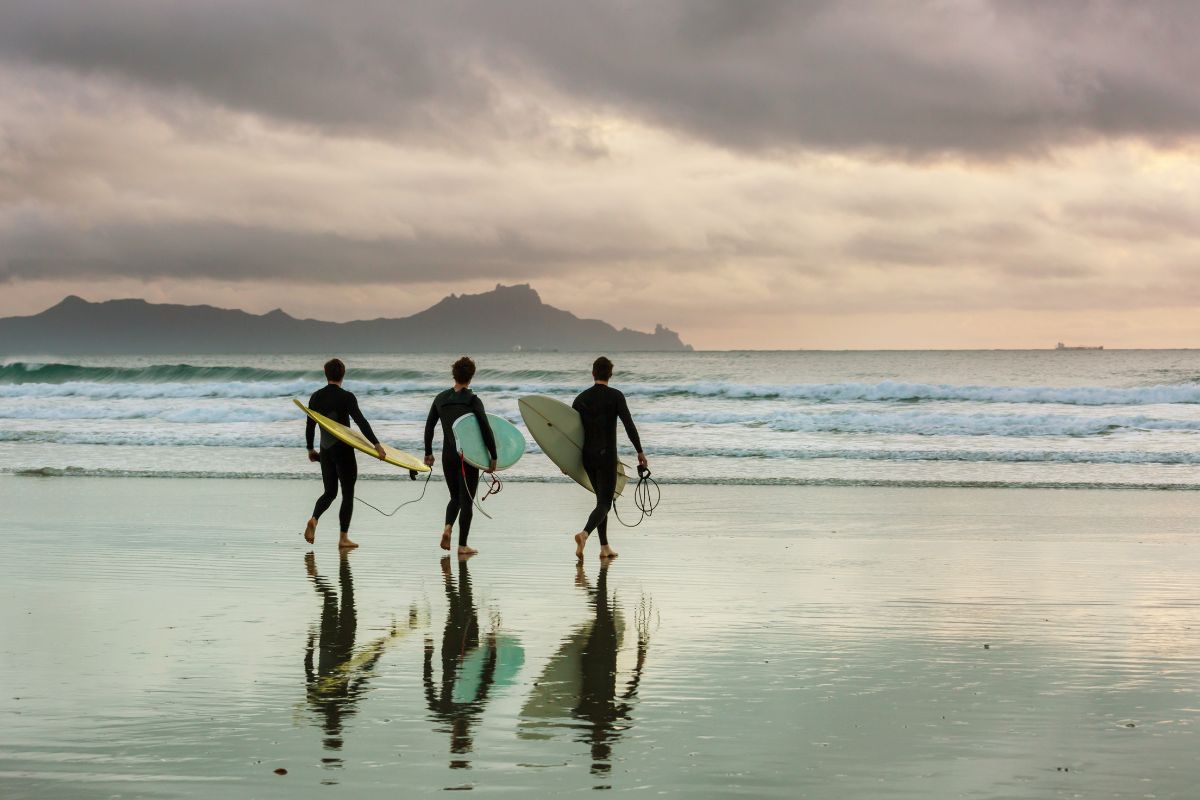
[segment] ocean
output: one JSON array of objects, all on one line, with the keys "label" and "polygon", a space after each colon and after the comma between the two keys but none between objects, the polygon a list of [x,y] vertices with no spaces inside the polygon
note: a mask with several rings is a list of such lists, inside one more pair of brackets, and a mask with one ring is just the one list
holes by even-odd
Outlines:
[{"label": "ocean", "polygon": [[[728,352],[610,354],[617,364],[613,384],[626,393],[656,474],[663,483],[920,486],[972,486],[1200,489],[1200,351],[1108,351]],[[303,418],[289,400],[306,397],[323,383],[320,368],[325,356],[180,356],[10,359],[0,364],[0,471],[19,474],[106,476],[311,478],[314,469],[303,456]],[[349,367],[346,383],[384,441],[419,454],[423,423],[433,394],[448,385],[451,355],[342,355]],[[473,386],[490,410],[521,425],[516,400],[526,394],[544,394],[567,401],[590,383],[588,354],[524,353],[475,354],[479,369]],[[504,476],[511,481],[564,481],[530,440],[530,454]],[[395,478],[396,470],[360,458],[366,479]]]},{"label": "ocean", "polygon": [[[320,387],[323,356],[25,359],[0,364],[0,563],[0,795],[3,799],[413,797],[451,789],[540,799],[593,790],[685,798],[1195,798],[1200,779],[1195,754],[1200,717],[1200,553],[1195,542],[1199,489],[1200,352],[1046,351],[612,354],[662,491],[662,505],[636,529],[610,520],[608,535],[621,557],[602,563],[595,540],[577,563],[573,539],[594,501],[532,450],[473,521],[469,562],[438,549],[447,492],[440,484],[390,518],[357,504],[351,532],[360,549],[338,553],[336,514],[323,517],[313,546],[300,537],[321,485],[303,450],[303,418],[290,402]],[[455,356],[344,356],[363,409],[386,441],[419,452],[423,419]],[[490,409],[519,423],[516,399],[529,392],[569,399],[589,382],[590,356],[555,353],[479,354],[476,387]],[[389,510],[427,488],[365,456],[357,497]]]}]

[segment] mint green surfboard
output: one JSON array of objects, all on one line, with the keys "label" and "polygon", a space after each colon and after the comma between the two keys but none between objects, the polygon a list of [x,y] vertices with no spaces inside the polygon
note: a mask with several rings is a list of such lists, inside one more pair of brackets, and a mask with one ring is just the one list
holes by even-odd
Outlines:
[{"label": "mint green surfboard", "polygon": [[[454,422],[452,429],[458,449],[469,464],[481,469],[486,469],[490,462],[490,455],[484,443],[478,422],[473,414],[466,414]],[[486,414],[496,442],[497,454],[497,471],[506,469],[514,465],[525,452],[526,442],[520,430],[511,423],[495,414]]]}]

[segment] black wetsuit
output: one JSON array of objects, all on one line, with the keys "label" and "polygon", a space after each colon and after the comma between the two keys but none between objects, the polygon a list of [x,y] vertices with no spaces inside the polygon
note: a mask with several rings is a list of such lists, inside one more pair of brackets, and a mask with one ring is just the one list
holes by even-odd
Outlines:
[{"label": "black wetsuit", "polygon": [[597,529],[602,546],[607,544],[607,515],[612,505],[615,491],[618,456],[616,442],[616,422],[620,419],[631,442],[638,453],[642,453],[642,445],[624,396],[620,391],[603,384],[596,384],[583,392],[574,400],[572,407],[581,414],[584,430],[583,465],[596,495],[596,505],[589,517],[584,529],[588,534]]},{"label": "black wetsuit", "polygon": [[[319,519],[338,495],[338,485],[341,484],[342,498],[339,513],[340,530],[344,533],[348,532],[352,515],[354,491],[357,475],[357,465],[354,448],[341,442],[323,429],[321,433],[320,462],[325,493],[316,501],[312,517]],[[329,384],[310,396],[308,407],[312,410],[344,425],[349,425],[351,418],[357,424],[364,437],[373,444],[379,443],[369,424],[360,411],[355,395],[334,384]],[[311,417],[306,420],[306,445],[309,450],[313,449],[316,423]]]},{"label": "black wetsuit", "polygon": [[467,388],[457,392],[450,388],[438,394],[433,401],[426,424],[424,437],[425,455],[432,456],[432,446],[435,427],[440,418],[443,437],[442,468],[450,495],[445,517],[445,525],[452,525],[457,517],[459,521],[458,546],[466,546],[473,514],[472,500],[478,487],[479,470],[461,459],[453,433],[453,423],[466,414],[473,413],[478,421],[484,442],[492,459],[498,458],[494,436],[486,417],[482,401]]}]

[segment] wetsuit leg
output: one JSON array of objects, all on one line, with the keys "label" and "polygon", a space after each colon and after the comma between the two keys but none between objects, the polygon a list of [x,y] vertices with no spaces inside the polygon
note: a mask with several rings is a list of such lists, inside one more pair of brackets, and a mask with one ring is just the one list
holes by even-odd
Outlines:
[{"label": "wetsuit leg", "polygon": [[476,494],[480,474],[477,468],[463,462],[457,452],[443,452],[443,472],[450,495],[445,517],[445,525],[452,525],[457,518],[459,525],[458,545],[466,547],[473,516],[473,498]]},{"label": "wetsuit leg", "polygon": [[466,547],[473,516],[473,499],[477,493],[480,474],[478,468],[466,463],[463,470],[465,474],[465,482],[460,477],[460,494],[459,531],[458,542],[460,547]]},{"label": "wetsuit leg", "polygon": [[342,493],[342,499],[339,511],[339,520],[341,527],[341,532],[348,533],[353,511],[355,487],[358,473],[356,457],[353,448],[345,445],[339,445],[335,449],[342,451],[337,454],[338,476],[340,480]]},{"label": "wetsuit leg", "polygon": [[312,517],[318,519],[330,506],[338,493],[338,472],[336,459],[335,447],[321,448],[319,456],[324,492],[316,502]]},{"label": "wetsuit leg", "polygon": [[459,515],[460,506],[459,499],[460,495],[459,486],[462,480],[461,467],[461,462],[456,453],[443,452],[442,462],[443,474],[449,494],[449,499],[446,509],[444,524],[448,526],[453,525]]},{"label": "wetsuit leg", "polygon": [[583,465],[596,494],[596,505],[589,517],[583,530],[589,534],[594,530],[598,532],[601,545],[607,545],[607,517],[612,505],[615,492],[616,474],[616,462],[614,458],[591,454],[584,452]]}]

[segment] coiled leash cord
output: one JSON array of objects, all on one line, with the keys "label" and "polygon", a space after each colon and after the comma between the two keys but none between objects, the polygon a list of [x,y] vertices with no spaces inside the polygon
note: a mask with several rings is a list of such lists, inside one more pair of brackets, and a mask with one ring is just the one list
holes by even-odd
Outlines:
[{"label": "coiled leash cord", "polygon": [[639,465],[638,470],[639,477],[633,493],[633,504],[640,512],[639,520],[634,524],[627,523],[621,518],[616,502],[613,503],[613,511],[619,522],[626,527],[638,527],[647,517],[651,517],[661,500],[661,490],[656,481],[652,479],[650,470],[646,467]]},{"label": "coiled leash cord", "polygon": [[[391,517],[402,508],[410,504],[418,502],[423,498],[430,479],[433,473],[433,469],[429,469],[420,494],[417,498],[402,503],[390,512],[386,512],[366,501],[356,495],[355,500],[360,502],[384,516]],[[416,472],[413,470],[409,470],[410,480],[416,481]]]}]

